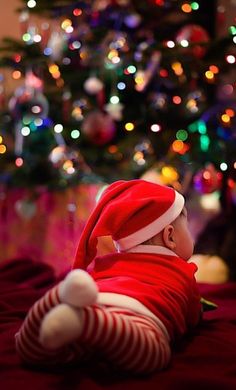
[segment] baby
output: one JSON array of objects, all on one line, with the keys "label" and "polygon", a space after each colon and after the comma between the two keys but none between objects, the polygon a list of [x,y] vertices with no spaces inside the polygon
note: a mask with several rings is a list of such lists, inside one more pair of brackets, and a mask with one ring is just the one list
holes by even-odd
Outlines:
[{"label": "baby", "polygon": [[[95,355],[116,369],[131,373],[146,374],[167,367],[170,361],[173,342],[199,323],[201,312],[200,298],[195,279],[196,265],[187,262],[193,251],[193,243],[187,224],[187,215],[183,196],[172,188],[137,179],[129,181],[118,181],[108,186],[88,220],[80,239],[73,270],[57,285],[50,290],[32,307],[16,337],[16,348],[23,361],[36,365],[55,365],[81,361]],[[117,251],[103,256],[96,256],[98,238],[109,234],[112,238]]]}]

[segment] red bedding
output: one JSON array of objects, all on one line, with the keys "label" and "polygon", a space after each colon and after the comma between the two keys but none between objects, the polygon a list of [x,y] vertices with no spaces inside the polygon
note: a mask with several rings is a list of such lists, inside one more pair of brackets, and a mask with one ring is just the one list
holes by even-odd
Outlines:
[{"label": "red bedding", "polygon": [[105,368],[94,363],[90,366],[47,371],[33,370],[23,366],[15,352],[14,345],[14,335],[20,326],[27,311],[34,301],[40,297],[44,292],[58,280],[49,266],[42,263],[35,263],[27,259],[14,259],[16,260],[5,261],[0,264],[0,384],[1,390],[30,389],[36,390],[55,389],[63,390],[72,389],[82,389],[91,390],[112,388],[121,390],[140,389],[192,389],[208,389],[231,390],[236,389],[236,283],[227,283],[220,285],[209,285],[205,284],[199,285],[202,296],[213,301],[219,305],[218,309],[204,314],[203,320],[197,329],[183,339],[175,349],[170,367],[164,371],[145,378],[118,377],[107,372]]}]

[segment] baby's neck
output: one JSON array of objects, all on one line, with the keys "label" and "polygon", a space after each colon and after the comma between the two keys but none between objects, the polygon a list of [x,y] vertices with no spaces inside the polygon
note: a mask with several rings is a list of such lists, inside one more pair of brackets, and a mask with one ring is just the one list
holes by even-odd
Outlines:
[{"label": "baby's neck", "polygon": [[173,256],[177,257],[177,255],[172,251],[164,246],[156,245],[154,245],[140,244],[126,251],[126,253],[153,253],[162,255],[166,255]]}]

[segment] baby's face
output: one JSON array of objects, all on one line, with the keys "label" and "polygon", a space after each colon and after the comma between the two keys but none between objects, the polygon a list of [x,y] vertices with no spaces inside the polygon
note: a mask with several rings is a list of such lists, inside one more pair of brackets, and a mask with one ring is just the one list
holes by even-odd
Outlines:
[{"label": "baby's face", "polygon": [[184,207],[181,213],[173,223],[173,225],[175,229],[175,237],[176,245],[175,252],[177,255],[185,260],[187,260],[192,256],[194,244],[193,243],[193,239],[190,232],[188,225],[187,212],[186,208]]}]

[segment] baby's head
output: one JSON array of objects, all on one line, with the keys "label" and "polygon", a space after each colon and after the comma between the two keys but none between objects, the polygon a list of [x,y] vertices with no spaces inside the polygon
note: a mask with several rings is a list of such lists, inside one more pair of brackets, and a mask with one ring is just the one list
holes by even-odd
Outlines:
[{"label": "baby's head", "polygon": [[192,256],[193,252],[193,241],[192,236],[188,227],[187,212],[186,208],[184,206],[182,210],[176,219],[170,223],[165,226],[162,231],[158,233],[150,239],[142,244],[149,245],[154,245],[163,246],[169,249],[184,260],[188,260]]},{"label": "baby's head", "polygon": [[[187,261],[193,252],[193,241],[188,228],[187,219],[187,211],[184,205],[185,201],[183,196],[172,188],[165,186],[152,183],[142,180],[134,180],[129,182],[127,187],[124,191],[120,192],[119,196],[111,201],[107,206],[111,217],[113,228],[113,233],[112,237],[117,250],[121,252],[126,252],[139,245],[157,245],[166,247]],[[119,188],[120,182],[111,184],[109,191],[113,188]]]},{"label": "baby's head", "polygon": [[116,247],[119,252],[126,252],[137,246],[142,244],[151,245],[159,245],[164,246],[176,253],[179,256],[186,260],[192,255],[193,247],[192,239],[187,226],[187,214],[184,205],[185,201],[183,196],[172,188],[165,186],[152,183],[141,179],[126,181],[117,181],[108,186],[102,195],[95,209],[89,219],[80,240],[77,255],[77,260],[83,256],[87,256],[87,264],[92,260],[96,253],[96,248],[97,238],[103,236],[111,236]]}]

